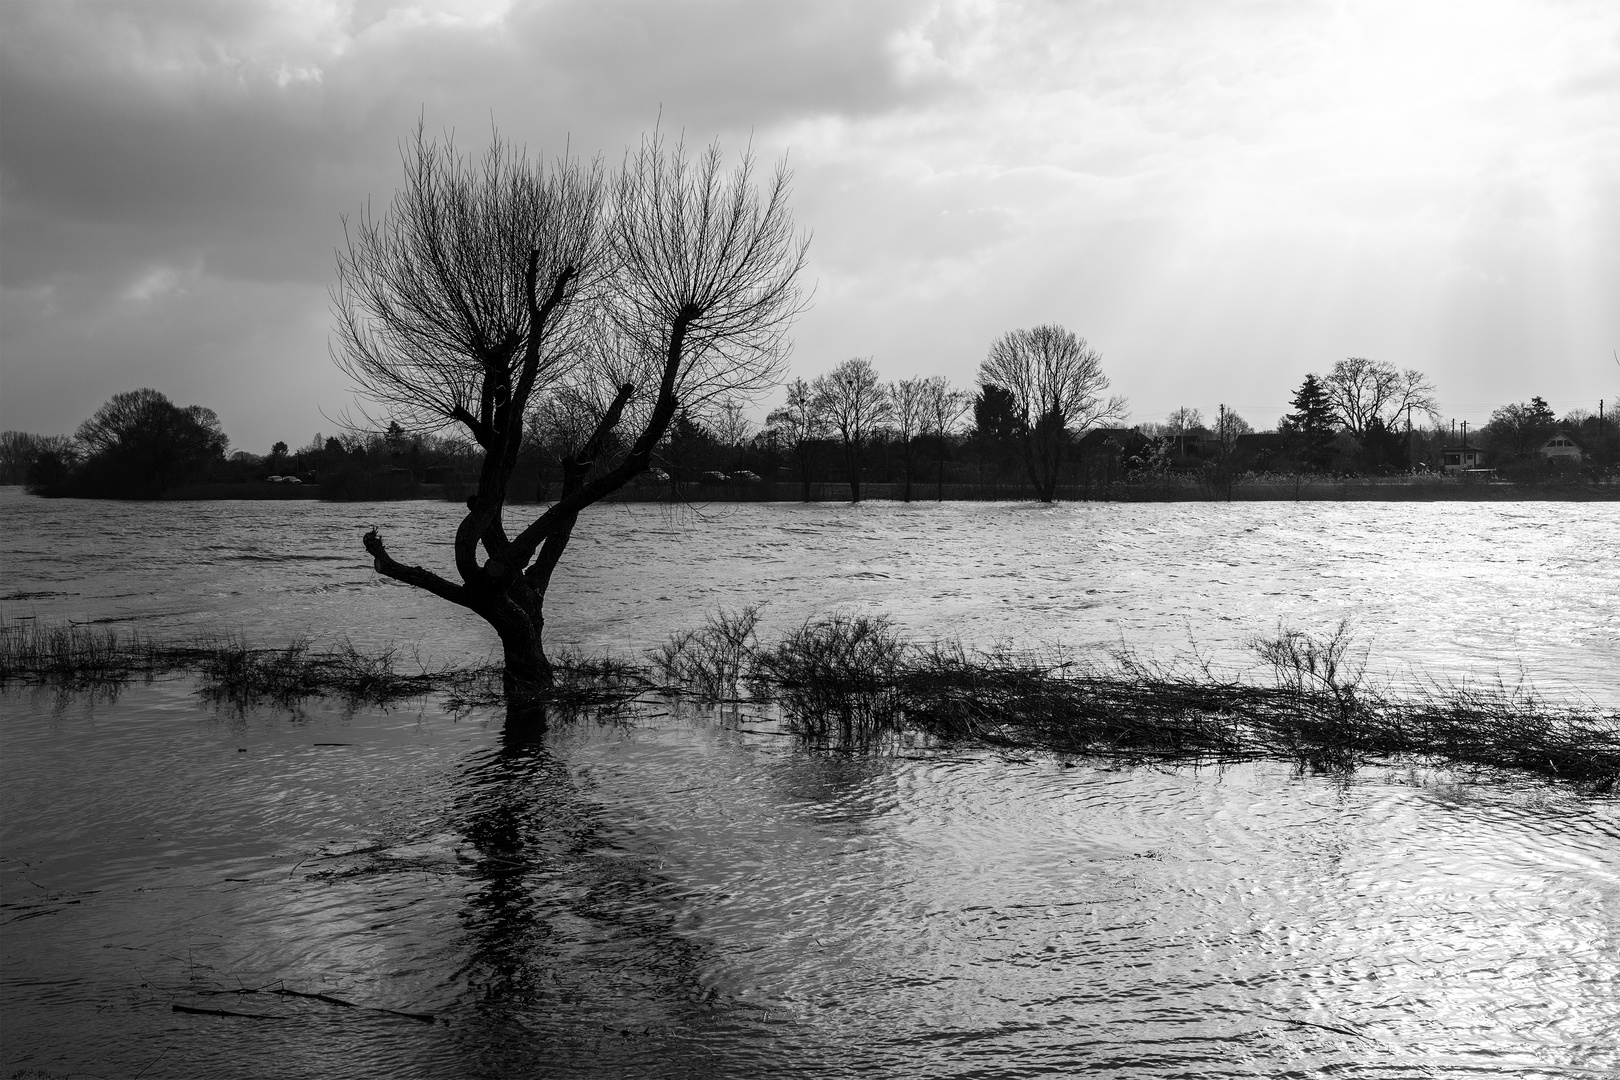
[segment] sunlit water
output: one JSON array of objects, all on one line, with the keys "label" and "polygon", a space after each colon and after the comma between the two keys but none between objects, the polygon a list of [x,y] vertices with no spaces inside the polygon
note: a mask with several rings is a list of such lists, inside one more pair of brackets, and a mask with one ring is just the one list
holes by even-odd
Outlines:
[{"label": "sunlit water", "polygon": [[[1197,655],[1239,667],[1250,662],[1249,640],[1287,628],[1322,633],[1349,618],[1375,670],[1440,679],[1528,679],[1543,691],[1575,691],[1620,705],[1620,504],[1528,503],[870,504],[738,504],[676,509],[646,504],[597,507],[581,521],[548,598],[548,642],[635,654],[720,609],[761,604],[767,634],[837,608],[882,612],[915,638],[959,637],[971,644],[1063,645],[1081,650],[1123,647],[1165,657]],[[433,597],[377,577],[359,541],[366,528],[379,525],[395,558],[453,574],[451,550],[458,507],[444,503],[329,504],[314,502],[151,504],[40,500],[1,487],[0,614],[137,626],[161,638],[205,630],[241,633],[255,644],[277,644],[294,635],[420,650],[428,660],[463,662],[488,658],[496,643],[486,625]]]},{"label": "sunlit water", "polygon": [[[1283,763],[1153,769],[992,752],[811,753],[756,719],[657,710],[615,725],[563,720],[531,743],[504,738],[496,716],[449,717],[429,703],[394,711],[222,714],[177,681],[129,688],[112,700],[15,689],[1,693],[0,1068],[101,1076],[1123,1076],[1588,1077],[1620,1071],[1620,805],[1545,783],[1373,767],[1348,780],[1298,775]],[[552,607],[552,639],[627,652],[724,606],[763,601],[774,626],[841,605],[883,610],[918,635],[1127,647],[1170,655],[1191,647],[1238,664],[1248,635],[1355,619],[1374,666],[1451,678],[1510,677],[1614,700],[1619,582],[1613,509],[1569,506],[768,506],[689,513],[608,508],[580,531]],[[356,533],[377,522],[400,558],[445,565],[445,505],[215,504],[153,507],[23,500],[3,502],[7,614],[128,621],[161,636],[210,628],[273,644],[299,632],[415,646],[438,659],[481,659],[492,643],[477,626],[369,575]],[[361,1007],[232,990],[319,992]]]}]

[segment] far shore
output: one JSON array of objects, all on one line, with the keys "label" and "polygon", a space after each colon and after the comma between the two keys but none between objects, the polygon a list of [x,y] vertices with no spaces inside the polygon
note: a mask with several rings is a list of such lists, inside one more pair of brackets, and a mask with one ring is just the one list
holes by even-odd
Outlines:
[{"label": "far shore", "polygon": [[[1620,483],[1521,483],[1430,477],[1395,477],[1387,478],[1315,478],[1236,481],[1226,489],[1179,479],[1058,488],[1057,502],[1305,502],[1330,501],[1389,502],[1620,501]],[[391,485],[386,492],[333,494],[316,482],[298,484],[249,482],[188,484],[163,493],[160,501],[278,500],[283,501],[462,501],[468,488],[453,484]],[[604,501],[659,503],[785,502],[848,503],[851,498],[847,482],[812,483],[807,500],[801,483],[694,483],[641,483],[627,487]],[[978,484],[914,484],[911,502],[1033,502],[1033,490],[1021,484]],[[863,483],[861,501],[903,502],[903,485],[896,483]],[[534,503],[534,499],[512,498],[510,504]]]},{"label": "far shore", "polygon": [[[1620,483],[1534,484],[1432,477],[1395,477],[1391,478],[1313,478],[1234,482],[1228,490],[1188,481],[1127,482],[1089,488],[1078,486],[1059,487],[1058,502],[1286,502],[1290,501],[1439,502],[1561,501],[1594,502],[1620,501]],[[846,482],[813,483],[806,501],[802,484],[761,482],[757,483],[634,484],[608,498],[614,502],[849,502],[851,496]],[[185,485],[161,496],[166,501],[257,500],[398,501],[426,500],[460,502],[466,493],[462,485],[412,484],[375,497],[355,499],[324,494],[319,483],[291,484],[252,482]],[[912,502],[961,501],[1034,501],[1033,490],[1020,484],[975,484],[913,484]],[[863,483],[861,501],[902,502],[903,484],[892,483]],[[535,501],[514,497],[513,504]]]}]

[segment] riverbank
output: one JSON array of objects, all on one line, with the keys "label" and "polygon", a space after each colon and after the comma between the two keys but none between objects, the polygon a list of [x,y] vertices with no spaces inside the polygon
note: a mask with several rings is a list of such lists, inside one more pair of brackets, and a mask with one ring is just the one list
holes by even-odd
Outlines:
[{"label": "riverbank", "polygon": [[[1055,498],[1060,502],[1174,503],[1179,502],[1620,502],[1620,483],[1522,483],[1431,477],[1313,479],[1304,477],[1235,481],[1228,487],[1177,478],[1096,486],[1060,485]],[[319,484],[253,483],[194,483],[164,492],[160,501],[311,501],[348,502],[463,501],[464,486],[448,484],[409,484],[324,486]],[[849,502],[850,494],[847,483],[812,483],[807,499],[801,483],[744,483],[636,484],[615,493],[603,501],[622,503],[668,503]],[[913,485],[912,503],[1034,501],[1033,489],[1023,484],[981,484]],[[863,502],[904,502],[904,485],[895,483],[862,484]],[[530,498],[509,499],[510,505],[536,505]]]}]

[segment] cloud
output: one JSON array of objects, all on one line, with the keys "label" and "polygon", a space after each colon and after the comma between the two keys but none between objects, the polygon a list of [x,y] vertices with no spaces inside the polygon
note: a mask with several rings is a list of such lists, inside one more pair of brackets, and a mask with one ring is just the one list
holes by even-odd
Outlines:
[{"label": "cloud", "polygon": [[[886,374],[940,371],[965,382],[996,333],[1035,321],[1064,321],[1102,347],[1121,387],[1155,416],[1189,393],[1207,410],[1223,395],[1282,403],[1303,373],[1354,351],[1423,367],[1468,400],[1585,393],[1585,360],[1620,336],[1620,94],[1620,14],[1602,0],[1483,0],[1468,4],[1204,3],[383,3],[34,4],[0,7],[0,328],[6,372],[3,424],[64,431],[113,392],[199,371],[223,416],[245,416],[239,437],[253,446],[343,406],[326,354],[327,294],[344,215],[388,198],[398,181],[398,144],[419,119],[475,151],[492,125],[535,152],[603,153],[610,163],[652,125],[771,157],[791,148],[797,220],[812,230],[816,304],[799,325],[796,370],[811,375],[852,354],[873,354]],[[267,385],[264,371],[296,372],[305,401]]]}]

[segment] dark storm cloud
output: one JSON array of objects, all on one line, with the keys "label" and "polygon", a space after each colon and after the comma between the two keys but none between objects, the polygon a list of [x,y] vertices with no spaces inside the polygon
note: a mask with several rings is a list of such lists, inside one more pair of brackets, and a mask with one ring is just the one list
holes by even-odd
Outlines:
[{"label": "dark storm cloud", "polygon": [[0,16],[0,186],[8,398],[48,391],[56,429],[126,384],[174,377],[187,361],[206,366],[243,350],[221,323],[220,305],[284,311],[289,295],[254,288],[303,285],[305,318],[289,320],[279,345],[255,332],[270,354],[240,373],[244,388],[297,377],[328,403],[342,390],[327,361],[321,315],[343,216],[389,197],[398,176],[398,143],[421,117],[432,135],[454,130],[459,146],[476,151],[494,122],[511,140],[548,154],[564,148],[613,160],[655,123],[702,141],[722,133],[731,149],[785,119],[822,115],[869,116],[920,92],[921,84],[898,81],[885,43],[910,10],[902,4],[540,4],[509,9],[501,4],[208,5],[136,3],[11,5]]},{"label": "dark storm cloud", "polygon": [[263,9],[236,5],[36,5],[11,9],[0,55],[0,159],[6,203],[4,284],[15,289],[38,286],[62,274],[126,274],[134,264],[206,258],[209,272],[250,278],[325,277],[330,268],[333,223],[367,191],[386,193],[402,127],[420,111],[432,129],[455,127],[476,144],[490,123],[559,146],[570,134],[578,151],[615,154],[666,111],[666,122],[709,131],[769,126],[786,116],[823,112],[863,113],[893,103],[901,95],[882,46],[901,8],[888,5],[796,7],[787,19],[773,5],[539,5],[487,23],[406,17],[394,9],[357,10],[345,21],[269,19]]}]

